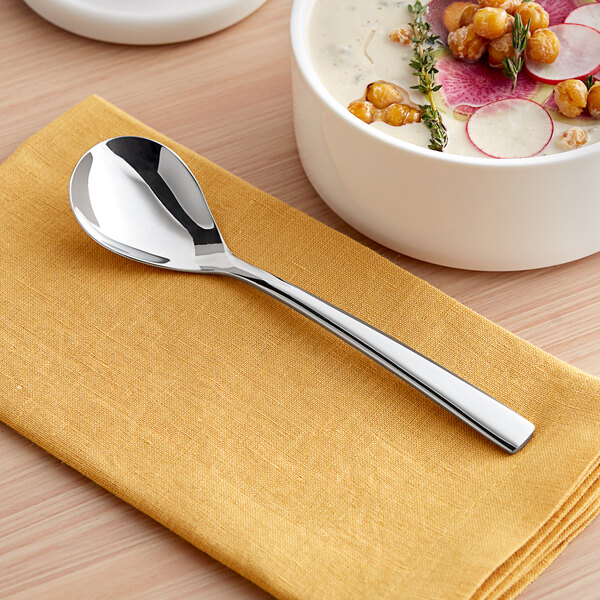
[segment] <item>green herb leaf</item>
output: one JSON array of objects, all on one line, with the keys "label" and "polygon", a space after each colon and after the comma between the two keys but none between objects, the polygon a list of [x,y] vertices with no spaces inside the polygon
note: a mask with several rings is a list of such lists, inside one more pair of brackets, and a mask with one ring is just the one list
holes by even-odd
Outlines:
[{"label": "green herb leaf", "polygon": [[588,75],[584,82],[588,90],[589,91],[593,86],[596,82],[596,81],[592,75]]},{"label": "green herb leaf", "polygon": [[422,112],[421,119],[423,123],[431,132],[429,148],[438,151],[443,151],[448,142],[447,131],[442,121],[441,115],[435,105],[432,94],[440,89],[442,85],[434,85],[434,76],[438,72],[435,68],[435,61],[434,50],[439,38],[431,33],[429,24],[425,18],[426,8],[422,5],[420,0],[416,0],[413,5],[408,5],[408,11],[413,17],[413,21],[409,25],[413,33],[412,40],[414,48],[413,57],[409,64],[418,80],[419,84],[410,88],[416,89],[427,98],[428,105],[420,106]]},{"label": "green herb leaf", "polygon": [[520,15],[517,13],[514,17],[514,21],[512,29],[512,35],[513,57],[504,57],[502,61],[504,75],[513,81],[512,90],[516,87],[518,75],[524,65],[523,57],[527,44],[527,39],[530,26],[530,21],[524,26]]}]

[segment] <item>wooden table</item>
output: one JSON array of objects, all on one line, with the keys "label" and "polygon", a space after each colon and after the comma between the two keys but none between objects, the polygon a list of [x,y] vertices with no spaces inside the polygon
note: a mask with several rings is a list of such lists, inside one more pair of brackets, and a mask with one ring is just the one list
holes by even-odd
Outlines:
[{"label": "wooden table", "polygon": [[[318,197],[303,174],[294,143],[289,66],[288,16],[292,0],[270,0],[263,8],[238,25],[205,39],[164,47],[127,47],[100,43],[74,36],[43,21],[19,0],[2,0],[0,15],[0,113],[1,119],[0,160],[4,160],[24,139],[77,102],[95,92],[159,130],[292,205],[369,246],[493,320],[553,354],[595,375],[600,375],[600,254],[567,265],[529,272],[511,273],[468,272],[434,266],[401,256],[370,241],[341,221]],[[0,425],[0,599],[126,599],[164,600],[185,598],[259,600],[270,596],[5,427]],[[600,594],[600,522],[599,518],[520,596],[521,600],[556,599],[598,600]]]}]

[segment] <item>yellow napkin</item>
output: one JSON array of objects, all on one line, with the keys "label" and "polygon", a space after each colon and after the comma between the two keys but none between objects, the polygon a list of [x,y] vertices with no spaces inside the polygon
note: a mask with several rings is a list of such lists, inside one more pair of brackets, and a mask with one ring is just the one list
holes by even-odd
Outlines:
[{"label": "yellow napkin", "polygon": [[[24,143],[0,168],[0,307],[0,418],[18,432],[281,599],[423,599],[514,598],[599,511],[600,381],[568,366],[495,325],[370,250],[258,190],[94,96],[73,108]],[[106,137],[125,134],[146,135],[167,144],[183,157],[198,178],[229,247],[241,257],[328,300],[416,348],[520,412],[538,426],[532,442],[516,456],[508,456],[422,396],[317,325],[243,283],[223,277],[167,272],[123,259],[98,246],[79,228],[68,206],[68,179],[82,152]]]}]

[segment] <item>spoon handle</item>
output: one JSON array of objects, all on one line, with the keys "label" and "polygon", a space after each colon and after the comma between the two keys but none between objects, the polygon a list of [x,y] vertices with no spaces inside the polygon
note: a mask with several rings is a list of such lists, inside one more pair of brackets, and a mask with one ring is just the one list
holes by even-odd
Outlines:
[{"label": "spoon handle", "polygon": [[523,417],[466,381],[402,343],[362,321],[307,292],[269,273],[234,257],[231,267],[222,272],[227,275],[246,282],[263,291],[321,325],[387,369],[408,384],[450,412],[510,454],[516,453],[529,441],[534,431],[534,425]]}]

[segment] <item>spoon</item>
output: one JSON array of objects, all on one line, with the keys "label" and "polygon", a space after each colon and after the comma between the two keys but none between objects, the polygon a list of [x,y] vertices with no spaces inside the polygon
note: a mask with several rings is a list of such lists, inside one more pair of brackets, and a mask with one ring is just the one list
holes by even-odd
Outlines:
[{"label": "spoon", "polygon": [[70,200],[76,219],[89,236],[106,248],[122,256],[154,266],[181,271],[226,275],[245,282],[261,290],[323,326],[456,416],[510,454],[518,452],[534,434],[534,424],[467,382],[400,342],[360,320],[303,290],[234,256],[225,245],[198,183],[183,161],[171,150],[158,142],[142,137],[124,136],[103,141],[86,152],[74,169],[70,183]]}]

